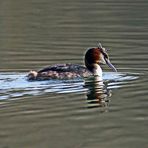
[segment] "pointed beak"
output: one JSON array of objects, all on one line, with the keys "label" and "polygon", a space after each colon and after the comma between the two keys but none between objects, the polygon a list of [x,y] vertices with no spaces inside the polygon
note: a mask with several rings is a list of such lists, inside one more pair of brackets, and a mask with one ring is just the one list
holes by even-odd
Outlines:
[{"label": "pointed beak", "polygon": [[113,66],[108,58],[105,58],[106,63],[113,71],[117,72],[116,68]]}]

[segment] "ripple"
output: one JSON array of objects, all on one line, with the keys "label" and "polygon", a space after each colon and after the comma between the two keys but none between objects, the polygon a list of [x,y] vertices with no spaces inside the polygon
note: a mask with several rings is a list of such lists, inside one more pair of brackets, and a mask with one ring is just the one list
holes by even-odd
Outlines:
[{"label": "ripple", "polygon": [[[8,73],[0,73],[0,84],[1,82],[0,91],[0,100],[11,99],[16,99],[19,97],[29,95],[39,95],[45,93],[82,93],[87,91],[89,89],[88,88],[83,86],[85,86],[85,83],[83,79],[67,80],[56,80],[40,81],[36,81],[28,82],[26,79],[26,73],[18,73],[12,72],[10,73],[6,72]],[[107,83],[107,87],[108,89],[112,89],[121,87],[126,84],[128,84],[128,82],[136,79],[140,76],[139,75],[138,73],[121,73],[105,72],[103,75],[104,83]]]}]

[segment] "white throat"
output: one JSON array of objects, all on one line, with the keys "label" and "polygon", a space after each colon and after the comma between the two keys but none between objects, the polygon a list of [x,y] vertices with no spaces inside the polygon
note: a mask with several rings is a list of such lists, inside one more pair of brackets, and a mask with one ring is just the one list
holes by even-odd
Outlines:
[{"label": "white throat", "polygon": [[97,76],[101,78],[102,80],[102,71],[101,67],[97,64],[95,64],[94,67],[93,71],[95,76]]}]

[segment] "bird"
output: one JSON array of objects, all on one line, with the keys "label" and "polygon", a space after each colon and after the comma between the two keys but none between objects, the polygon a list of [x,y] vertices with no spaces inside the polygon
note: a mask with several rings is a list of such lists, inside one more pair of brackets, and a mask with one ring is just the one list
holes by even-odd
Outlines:
[{"label": "bird", "polygon": [[92,47],[87,49],[86,53],[85,51],[84,62],[84,67],[83,65],[67,63],[68,64],[57,64],[49,66],[46,67],[38,71],[36,71],[32,70],[28,73],[27,78],[29,81],[38,80],[48,80],[57,79],[62,80],[80,78],[84,78],[94,76],[94,77],[96,76],[100,79],[102,80],[102,69],[100,65],[105,64],[107,64],[113,71],[117,72],[116,68],[111,64],[107,50],[103,47],[102,47],[101,43],[98,43],[97,47]]}]

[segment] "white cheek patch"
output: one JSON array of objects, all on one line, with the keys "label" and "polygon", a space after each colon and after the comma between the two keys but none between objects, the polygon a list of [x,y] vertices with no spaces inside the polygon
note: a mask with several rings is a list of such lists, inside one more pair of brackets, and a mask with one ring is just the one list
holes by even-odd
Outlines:
[{"label": "white cheek patch", "polygon": [[106,64],[106,62],[104,58],[104,56],[101,52],[100,59],[100,63],[105,64]]}]

